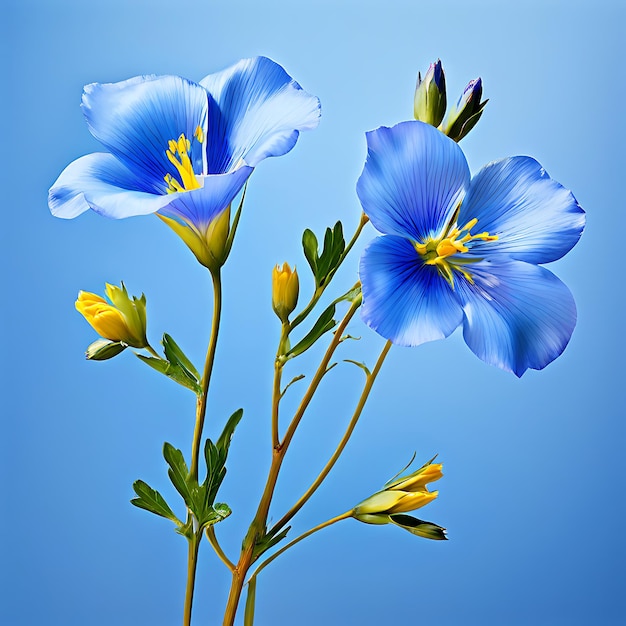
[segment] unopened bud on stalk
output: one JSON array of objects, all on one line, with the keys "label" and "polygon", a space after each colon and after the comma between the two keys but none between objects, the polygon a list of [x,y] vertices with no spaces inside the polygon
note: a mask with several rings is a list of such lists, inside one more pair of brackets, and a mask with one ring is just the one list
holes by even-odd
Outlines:
[{"label": "unopened bud on stalk", "polygon": [[296,308],[299,292],[299,281],[297,272],[295,268],[292,270],[288,264],[284,263],[282,268],[278,265],[274,267],[272,274],[272,305],[276,314],[283,323],[287,322],[289,314]]},{"label": "unopened bud on stalk", "polygon": [[414,97],[414,116],[416,120],[424,122],[437,127],[441,122],[445,114],[447,101],[446,96],[445,76],[440,59],[435,63],[431,64],[423,80],[418,72],[418,79]]}]

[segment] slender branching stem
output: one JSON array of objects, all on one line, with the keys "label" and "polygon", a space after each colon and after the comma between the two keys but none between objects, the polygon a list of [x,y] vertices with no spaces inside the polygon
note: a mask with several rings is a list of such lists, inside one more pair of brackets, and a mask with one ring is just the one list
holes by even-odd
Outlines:
[{"label": "slender branching stem", "polygon": [[226,566],[231,572],[235,569],[235,565],[230,560],[224,552],[219,543],[216,536],[214,527],[215,526],[211,525],[206,528],[206,535],[209,542],[215,551],[217,555],[220,559]]},{"label": "slender branching stem", "polygon": [[258,574],[268,565],[279,556],[298,543],[318,531],[347,518],[351,517],[353,511],[349,511],[316,526],[293,540],[267,559],[261,564],[247,581],[248,591],[246,602],[244,618],[244,626],[253,626],[254,619],[256,592],[256,583]]},{"label": "slender branching stem", "polygon": [[233,572],[230,594],[228,599],[223,622],[223,626],[233,626],[246,576],[254,558],[254,548],[257,540],[265,534],[267,517],[282,463],[293,436],[311,400],[327,370],[331,359],[341,340],[346,327],[360,306],[360,299],[352,303],[346,314],[338,326],[317,370],[289,426],[283,439],[272,451],[272,459],[264,491],[255,516],[245,537],[239,561]]},{"label": "slender branching stem", "polygon": [[198,476],[198,465],[204,425],[207,407],[207,401],[208,393],[215,356],[220,324],[222,301],[222,291],[220,271],[212,272],[213,294],[213,314],[211,331],[204,368],[202,380],[202,393],[197,399],[195,427],[193,437],[190,475],[197,480]]},{"label": "slender branching stem", "polygon": [[310,498],[321,484],[332,469],[348,443],[361,415],[375,381],[387,355],[391,347],[392,343],[387,340],[380,354],[372,372],[366,375],[366,381],[360,397],[351,419],[342,438],[333,454],[318,476],[307,490],[301,497],[279,521],[274,524],[271,531],[277,531],[284,527],[297,513]]},{"label": "slender branching stem", "polygon": [[190,626],[191,622],[191,617],[196,575],[198,551],[200,543],[201,534],[195,533],[188,539],[188,555],[187,578],[187,583],[184,606],[183,626]]},{"label": "slender branching stem", "polygon": [[[198,480],[198,468],[200,451],[207,406],[207,398],[215,356],[216,347],[219,333],[222,299],[221,279],[219,269],[212,273],[213,293],[213,310],[212,325],[202,379],[202,394],[197,398],[195,424],[193,436],[190,475],[193,479]],[[191,619],[191,614],[197,565],[197,556],[202,533],[194,533],[193,538],[189,540],[187,584],[186,591],[184,615],[184,626],[189,626]],[[190,510],[187,515],[191,518],[192,514]]]}]

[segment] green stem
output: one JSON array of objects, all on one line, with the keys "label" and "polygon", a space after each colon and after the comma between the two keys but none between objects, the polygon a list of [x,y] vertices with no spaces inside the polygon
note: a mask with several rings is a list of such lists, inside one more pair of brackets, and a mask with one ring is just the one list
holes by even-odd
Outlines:
[{"label": "green stem", "polygon": [[226,555],[222,549],[219,543],[215,534],[215,530],[213,525],[209,525],[206,530],[206,535],[209,542],[215,551],[217,555],[228,568],[232,572],[235,568],[235,566]]},{"label": "green stem", "polygon": [[272,526],[272,531],[278,530],[285,526],[297,513],[311,497],[327,476],[344,450],[357,424],[375,381],[387,355],[391,347],[392,343],[387,341],[380,354],[374,368],[371,373],[366,376],[366,382],[354,412],[345,432],[335,451],[316,479],[302,496],[284,516]]},{"label": "green stem", "polygon": [[272,449],[279,447],[279,409],[280,400],[282,396],[281,391],[282,368],[285,364],[278,359],[286,352],[286,345],[288,341],[289,327],[288,321],[282,324],[281,335],[275,361],[272,396],[272,410],[271,419],[272,441]]},{"label": "green stem", "polygon": [[352,511],[349,511],[316,526],[298,537],[286,545],[262,563],[256,570],[249,579],[247,584],[249,588],[248,597],[246,603],[244,619],[244,626],[253,626],[255,598],[256,596],[256,579],[260,572],[268,565],[287,550],[316,532],[325,528],[337,522],[352,517]]},{"label": "green stem", "polygon": [[[255,516],[244,540],[239,561],[234,570],[231,584],[231,588],[225,612],[223,626],[233,626],[245,578],[254,558],[254,549],[256,542],[266,531],[266,521],[281,466],[290,443],[299,423],[322,379],[326,373],[328,366],[333,354],[340,342],[346,327],[361,304],[360,299],[352,303],[346,314],[334,333],[333,338],[290,424],[282,441],[272,450],[272,460],[265,487]],[[276,402],[281,400],[278,394]]]},{"label": "green stem", "polygon": [[207,407],[207,400],[210,381],[213,368],[221,318],[222,296],[222,292],[220,270],[211,273],[213,286],[213,313],[211,333],[207,351],[202,381],[202,394],[197,398],[196,415],[196,419],[193,437],[190,476],[197,480],[198,476],[198,465],[204,425]]},{"label": "green stem", "polygon": [[190,626],[191,622],[192,607],[197,566],[197,560],[200,541],[200,536],[194,532],[192,537],[188,539],[188,555],[187,578],[187,583],[184,607],[183,626]]}]

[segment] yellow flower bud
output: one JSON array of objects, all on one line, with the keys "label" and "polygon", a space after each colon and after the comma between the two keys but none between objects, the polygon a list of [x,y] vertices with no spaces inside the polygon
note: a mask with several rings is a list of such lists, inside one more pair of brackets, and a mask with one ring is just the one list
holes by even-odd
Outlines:
[{"label": "yellow flower bud", "polygon": [[414,518],[405,514],[425,506],[438,496],[438,491],[429,492],[426,485],[442,477],[442,465],[428,462],[412,474],[399,478],[394,478],[385,485],[384,489],[374,494],[356,506],[352,512],[352,517],[364,523],[380,525],[392,523],[401,527],[416,535],[434,539],[445,539],[444,529],[434,524]]},{"label": "yellow flower bud", "polygon": [[90,292],[80,291],[75,305],[77,309],[100,336],[114,342],[121,342],[136,348],[143,348],[148,345],[146,334],[146,303],[145,296],[130,299],[123,283],[120,288],[106,283],[106,293],[111,303],[100,296]]},{"label": "yellow flower bud", "polygon": [[284,263],[282,268],[278,265],[273,269],[272,276],[272,305],[276,314],[283,323],[287,322],[289,314],[296,308],[299,292],[299,281],[296,269],[291,270],[288,264]]}]

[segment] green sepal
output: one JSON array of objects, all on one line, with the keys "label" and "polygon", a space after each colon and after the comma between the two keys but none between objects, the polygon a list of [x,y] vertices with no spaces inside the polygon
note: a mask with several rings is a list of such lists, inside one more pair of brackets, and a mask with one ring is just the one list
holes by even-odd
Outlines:
[{"label": "green sepal", "polygon": [[395,524],[406,530],[414,535],[433,540],[448,540],[445,531],[446,529],[436,524],[422,520],[406,514],[397,513],[389,515],[390,520]]},{"label": "green sepal", "polygon": [[237,210],[233,219],[225,246],[225,260],[227,259],[231,251],[240,218],[245,198],[247,187],[248,182],[246,181],[243,190],[242,196]]},{"label": "green sepal", "polygon": [[157,371],[185,387],[191,390],[199,397],[202,393],[202,389],[198,381],[186,368],[179,364],[157,357],[150,357],[136,353],[137,357]]},{"label": "green sepal", "polygon": [[89,345],[86,350],[85,355],[88,360],[101,361],[111,359],[119,354],[128,347],[128,344],[118,341],[112,341],[105,339],[98,339]]},{"label": "green sepal", "polygon": [[317,288],[325,285],[329,280],[338,266],[345,248],[345,242],[343,234],[343,227],[341,221],[338,221],[333,228],[326,228],[322,251],[319,255],[318,246],[318,241],[315,235],[310,229],[306,229],[303,234],[302,242],[304,254],[312,270]]},{"label": "green sepal", "polygon": [[170,363],[178,365],[185,369],[190,376],[198,383],[200,382],[201,376],[200,374],[191,361],[169,334],[164,333],[162,343],[166,358]]},{"label": "green sepal", "polygon": [[287,535],[292,526],[288,526],[280,531],[277,529],[271,529],[270,531],[256,541],[253,551],[253,558],[256,560],[265,552],[273,547],[284,539]]},{"label": "green sepal", "polygon": [[321,336],[335,327],[337,323],[334,317],[336,306],[333,301],[323,312],[307,335],[287,352],[284,357],[285,360],[298,356],[310,348]]},{"label": "green sepal", "polygon": [[159,492],[153,489],[142,480],[138,480],[133,483],[133,489],[138,497],[130,500],[131,504],[172,521],[181,527],[182,522],[178,519]]}]

